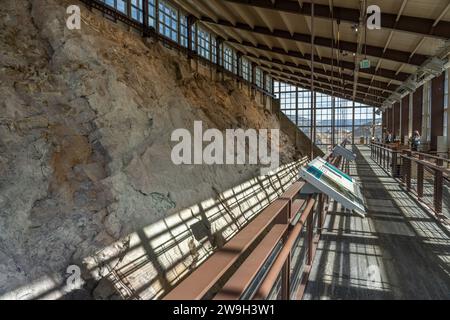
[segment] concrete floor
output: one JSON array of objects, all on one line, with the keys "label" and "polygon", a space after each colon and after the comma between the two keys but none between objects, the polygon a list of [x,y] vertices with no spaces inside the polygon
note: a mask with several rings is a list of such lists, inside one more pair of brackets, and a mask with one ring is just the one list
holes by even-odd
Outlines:
[{"label": "concrete floor", "polygon": [[313,265],[310,278],[304,297],[306,299],[450,299],[450,233],[419,206],[417,202],[402,189],[396,180],[387,175],[370,157],[369,147],[361,146],[353,150],[358,156],[356,163],[350,165],[350,174],[360,181],[369,211],[365,219],[352,214],[338,204],[334,205],[333,211],[327,217],[325,228]]}]

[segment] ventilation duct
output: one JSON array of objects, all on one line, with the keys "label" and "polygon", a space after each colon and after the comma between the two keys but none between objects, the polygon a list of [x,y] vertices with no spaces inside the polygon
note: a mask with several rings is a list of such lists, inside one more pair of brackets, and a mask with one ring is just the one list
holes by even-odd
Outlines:
[{"label": "ventilation duct", "polygon": [[450,67],[450,62],[448,56],[450,53],[450,42],[447,41],[442,47],[439,51],[439,53],[425,61],[422,66],[418,69],[416,73],[412,75],[394,92],[386,99],[383,105],[389,105],[401,100],[401,98],[410,93],[414,92],[415,90],[426,82],[441,74],[446,68]]},{"label": "ventilation duct", "polygon": [[444,68],[446,61],[443,61],[443,60],[436,57],[431,58],[431,61],[427,62],[424,66],[421,67],[422,70],[431,75],[436,76],[440,75],[444,69]]}]

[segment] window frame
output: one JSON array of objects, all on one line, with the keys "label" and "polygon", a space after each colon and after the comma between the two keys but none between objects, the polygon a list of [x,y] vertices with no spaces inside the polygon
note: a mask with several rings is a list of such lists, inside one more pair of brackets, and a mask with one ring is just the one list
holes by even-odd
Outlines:
[{"label": "window frame", "polygon": [[167,38],[178,43],[178,9],[173,6],[166,1],[162,0],[159,1],[158,20],[158,33]]}]

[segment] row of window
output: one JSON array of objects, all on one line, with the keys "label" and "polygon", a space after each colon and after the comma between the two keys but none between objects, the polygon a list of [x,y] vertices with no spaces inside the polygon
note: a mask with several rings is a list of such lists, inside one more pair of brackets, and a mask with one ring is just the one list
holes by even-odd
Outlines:
[{"label": "row of window", "polygon": [[[159,11],[159,15],[158,19],[159,25],[159,32],[165,36],[175,41],[178,41],[178,11],[163,0],[161,0],[158,7]],[[125,14],[129,15],[133,19],[143,23],[143,0],[130,0],[130,15],[128,12],[128,2],[125,0],[101,0],[106,4]],[[156,9],[155,0],[148,0],[148,25],[155,28],[156,16]]]},{"label": "row of window", "polygon": [[[158,19],[156,16],[156,9],[155,0],[148,0],[148,25],[156,29],[156,18],[158,23],[159,33],[175,42],[179,42],[184,47],[188,48],[188,23],[187,18],[184,14],[180,14],[179,10],[163,0],[160,0],[158,6]],[[215,63],[218,63],[231,73],[238,74],[238,63],[237,52],[231,47],[224,45],[218,49],[215,35],[193,24],[192,29],[192,48],[202,57]],[[101,0],[106,4],[125,14],[129,15],[133,19],[143,23],[143,0],[130,0],[130,14],[128,14],[128,1],[124,0]],[[272,92],[272,79],[268,76],[265,77],[265,83],[262,69],[256,67],[255,76],[255,84],[260,88],[264,89],[269,92]],[[252,81],[251,65],[250,61],[243,57],[240,61],[240,74],[246,81]],[[219,53],[219,61],[216,60]]]},{"label": "row of window", "polygon": [[[316,109],[315,113],[316,119],[316,126],[328,126],[332,124],[332,120],[334,119],[334,126],[351,126],[353,117],[353,109],[347,109],[335,110],[334,114],[331,109]],[[282,111],[292,119],[298,119],[299,124],[297,125],[301,126],[301,122],[310,124],[311,118],[311,109],[294,109],[296,108],[289,109],[283,108]],[[367,125],[371,125],[373,121],[373,111],[366,113],[361,113],[356,110],[354,116],[355,121],[355,125],[359,125],[367,123]],[[380,117],[375,117],[377,123],[381,122],[380,121]],[[349,120],[347,122],[344,120]]]},{"label": "row of window", "polygon": [[[315,111],[316,145],[331,145],[333,133],[337,142],[344,140],[344,138],[351,139],[353,126],[355,127],[355,133],[366,138],[372,136],[374,126],[381,126],[381,116],[375,114],[375,108],[364,104],[355,102],[353,107],[353,102],[348,100],[320,93],[315,93]],[[274,84],[274,93],[280,100],[280,106],[283,113],[303,131],[306,135],[310,136],[310,130],[312,118],[311,111],[311,91],[284,83],[275,81]],[[333,98],[334,100],[334,111],[333,108]],[[360,139],[356,135],[355,139]]]}]

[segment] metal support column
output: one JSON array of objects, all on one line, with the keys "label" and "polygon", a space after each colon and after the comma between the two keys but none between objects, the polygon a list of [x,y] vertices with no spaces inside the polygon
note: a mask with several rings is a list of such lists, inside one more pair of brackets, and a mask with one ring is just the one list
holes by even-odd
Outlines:
[{"label": "metal support column", "polygon": [[317,127],[317,94],[315,91],[312,93],[313,99],[313,134],[312,139],[315,145],[317,138],[317,131],[316,133]]},{"label": "metal support column", "polygon": [[148,13],[148,9],[149,5],[148,1],[150,0],[143,0],[143,37],[148,37],[149,35],[149,27],[148,20],[149,20]]},{"label": "metal support column", "polygon": [[[420,200],[423,196],[423,191],[424,173],[424,167],[422,163],[417,163],[417,191],[418,197]],[[424,156],[423,155],[419,155],[419,160],[424,160]]]},{"label": "metal support column", "polygon": [[355,127],[355,102],[356,101],[352,100],[352,145],[356,144],[355,143],[355,129],[354,131]]},{"label": "metal support column", "polygon": [[313,210],[309,215],[307,219],[307,241],[308,246],[307,261],[307,265],[312,265],[313,259],[313,250],[314,230],[314,209],[311,210]]},{"label": "metal support column", "polygon": [[223,42],[224,39],[222,38],[223,37],[217,36],[215,42],[216,47],[215,54],[215,58],[216,80],[217,80],[221,71],[221,46]]},{"label": "metal support column", "polygon": [[[410,159],[406,159],[408,160],[407,162],[405,172],[406,170],[406,186],[408,191],[411,190],[411,186],[412,166],[412,162]],[[407,151],[407,153],[408,157],[412,157],[412,155],[411,151]]]},{"label": "metal support column", "polygon": [[299,123],[298,119],[299,121],[298,106],[298,98],[299,92],[297,91],[299,91],[298,87],[294,87],[296,88],[295,94],[296,92],[295,97],[295,107],[296,105],[295,112],[295,123],[298,129]]},{"label": "metal support column", "polygon": [[[434,203],[434,208],[437,214],[441,214],[442,212],[443,189],[443,172],[440,170],[435,169],[434,180],[434,195],[433,199]],[[441,159],[437,159],[436,161],[436,165],[442,167],[443,165],[443,160]]]},{"label": "metal support column", "polygon": [[[376,126],[376,109],[374,106],[373,110],[372,125],[371,135],[371,139],[370,140],[372,140],[372,137],[375,138]],[[368,142],[370,145],[370,141]]]},{"label": "metal support column", "polygon": [[237,66],[236,71],[237,69],[238,82],[239,80],[239,79],[242,75],[242,54],[241,52],[237,52]]},{"label": "metal support column", "polygon": [[398,177],[397,172],[397,154],[396,152],[392,152],[392,156],[391,169],[391,176],[394,177]]},{"label": "metal support column", "polygon": [[[126,14],[130,19],[131,17],[131,0],[127,0],[126,3],[127,10]],[[117,8],[117,5],[114,7]]]},{"label": "metal support column", "polygon": [[177,10],[177,40],[178,44],[181,44],[181,12],[179,8]]},{"label": "metal support column", "polygon": [[155,30],[157,35],[159,32],[159,22],[160,24],[159,19],[159,0],[155,0]]},{"label": "metal support column", "polygon": [[310,49],[311,55],[311,110],[311,114],[310,137],[310,153],[311,161],[314,157],[314,131],[315,127],[314,110],[315,107],[314,102],[314,46],[315,37],[314,30],[314,0],[312,0],[310,6],[311,4],[311,51]]},{"label": "metal support column", "polygon": [[317,228],[318,234],[322,235],[322,229],[324,221],[324,207],[325,195],[322,193],[320,193],[318,197],[317,213],[318,215],[317,224]]},{"label": "metal support column", "polygon": [[[265,90],[266,84],[266,77],[267,77],[266,73],[262,71],[262,89]],[[261,95],[261,101],[264,107],[265,109],[266,107],[266,102],[265,95],[264,91]]]},{"label": "metal support column", "polygon": [[188,40],[188,57],[189,59],[192,58],[193,52],[193,45],[192,47],[193,41],[193,36],[192,27],[194,24],[196,19],[195,16],[191,15],[190,14],[187,18],[188,37],[187,42]]},{"label": "metal support column", "polygon": [[332,139],[331,143],[333,147],[336,145],[335,128],[336,128],[335,111],[335,97],[333,96],[331,97],[332,101],[332,115],[331,119],[332,123],[331,122],[332,130]]},{"label": "metal support column", "polygon": [[251,85],[252,83],[251,90],[251,95],[252,99],[254,97],[254,93],[253,86],[256,85],[256,64],[257,63],[253,62],[251,64]]},{"label": "metal support column", "polygon": [[437,151],[438,147],[437,138],[444,135],[443,119],[444,107],[444,91],[445,75],[443,72],[441,75],[431,80],[431,115],[430,113],[431,121],[431,129],[430,127],[431,136],[430,147],[432,151]]}]

